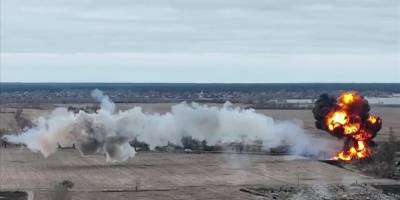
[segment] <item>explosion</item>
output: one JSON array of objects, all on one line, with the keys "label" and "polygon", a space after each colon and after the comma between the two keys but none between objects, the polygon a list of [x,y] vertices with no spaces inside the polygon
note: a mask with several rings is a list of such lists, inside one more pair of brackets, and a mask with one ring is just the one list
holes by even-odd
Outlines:
[{"label": "explosion", "polygon": [[370,114],[369,115],[370,107],[367,100],[366,100],[356,92],[345,92],[336,98],[327,94],[322,94],[315,103],[315,106],[313,110],[314,117],[316,120],[316,127],[330,133],[330,134],[339,138],[346,138],[344,148],[339,152],[336,155],[333,159],[347,161],[364,159],[371,155],[374,144],[372,140],[380,129],[382,125],[382,121],[380,117]]}]

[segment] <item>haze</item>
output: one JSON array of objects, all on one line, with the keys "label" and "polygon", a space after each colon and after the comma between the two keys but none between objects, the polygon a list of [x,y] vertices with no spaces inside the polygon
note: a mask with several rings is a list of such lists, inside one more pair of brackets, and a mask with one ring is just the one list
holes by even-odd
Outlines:
[{"label": "haze", "polygon": [[357,0],[353,1],[337,0],[326,1],[308,0],[292,1],[284,0],[256,1],[208,0],[199,1],[187,0],[164,1],[160,0],[141,0],[137,1],[119,0],[114,1],[96,0],[42,1],[20,0],[1,0],[1,82],[216,82],[391,82],[400,82],[400,2],[396,0]]}]

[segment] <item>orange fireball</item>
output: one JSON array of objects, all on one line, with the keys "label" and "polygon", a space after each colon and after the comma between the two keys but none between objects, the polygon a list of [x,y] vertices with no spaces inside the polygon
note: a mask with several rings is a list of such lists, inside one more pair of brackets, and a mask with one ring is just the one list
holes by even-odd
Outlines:
[{"label": "orange fireball", "polygon": [[356,159],[362,159],[366,158],[370,154],[370,150],[367,147],[364,141],[357,141],[357,145],[355,146],[349,147],[351,148],[346,151],[342,151],[337,154],[333,159],[335,160],[339,160],[348,161]]},{"label": "orange fireball", "polygon": [[372,124],[375,124],[377,121],[377,117],[372,115],[370,115],[367,120]]},{"label": "orange fireball", "polygon": [[372,149],[369,144],[371,139],[374,138],[381,127],[382,121],[378,116],[368,114],[370,108],[366,100],[356,92],[345,92],[339,96],[336,100],[332,97],[326,94],[321,95],[319,99],[315,102],[315,106],[313,110],[314,116],[317,121],[316,124],[317,128],[325,130],[335,136],[340,138],[345,137],[346,138],[345,148],[336,155],[333,159],[347,161],[363,159],[371,155]]},{"label": "orange fireball", "polygon": [[339,98],[339,102],[343,104],[350,104],[354,102],[355,100],[355,96],[358,95],[353,92],[345,92],[347,93],[343,93]]},{"label": "orange fireball", "polygon": [[343,111],[338,111],[331,113],[327,118],[327,123],[329,130],[333,131],[336,128],[344,125],[349,122],[348,121],[347,114]]}]

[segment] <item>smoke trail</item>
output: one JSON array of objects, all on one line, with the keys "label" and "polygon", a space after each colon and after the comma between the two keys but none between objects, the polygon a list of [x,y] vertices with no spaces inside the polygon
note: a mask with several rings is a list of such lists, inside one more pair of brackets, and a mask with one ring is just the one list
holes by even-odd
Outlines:
[{"label": "smoke trail", "polygon": [[92,96],[101,103],[101,108],[95,113],[88,113],[81,111],[75,114],[64,108],[56,108],[48,117],[39,119],[36,127],[16,135],[8,135],[3,138],[12,143],[25,144],[30,150],[41,153],[46,157],[55,152],[58,146],[71,146],[75,143],[82,155],[101,153],[106,154],[106,161],[124,161],[135,156],[135,149],[128,143],[136,138],[140,141],[147,143],[152,150],[157,146],[165,146],[169,142],[181,146],[181,137],[190,136],[194,139],[201,140],[206,140],[209,145],[214,145],[218,143],[243,142],[250,145],[257,140],[261,140],[265,149],[276,147],[285,143],[294,145],[292,150],[298,153],[317,153],[320,149],[314,145],[310,145],[310,139],[305,133],[301,123],[297,121],[276,121],[251,109],[246,110],[232,106],[228,101],[221,108],[204,105],[182,103],[172,106],[171,112],[164,114],[150,114],[143,112],[142,107],[135,107],[126,111],[115,112],[115,104],[99,90],[92,91]]}]

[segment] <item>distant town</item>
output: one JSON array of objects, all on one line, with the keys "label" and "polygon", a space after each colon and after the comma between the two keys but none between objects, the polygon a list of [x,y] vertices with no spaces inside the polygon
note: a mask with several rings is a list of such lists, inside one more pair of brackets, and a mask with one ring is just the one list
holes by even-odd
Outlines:
[{"label": "distant town", "polygon": [[[175,103],[185,101],[190,101],[213,103],[223,103],[227,101],[234,103],[247,104],[255,108],[299,109],[312,107],[313,100],[323,93],[337,94],[345,90],[353,90],[358,91],[365,96],[375,98],[389,98],[398,97],[400,84],[108,84],[104,83],[96,84],[81,84],[77,83],[69,84],[33,84],[1,83],[0,104],[20,103],[35,104],[47,104],[94,103],[91,93],[92,90],[99,89],[109,96],[115,103]],[[376,99],[375,104],[384,104],[385,102]]]}]

